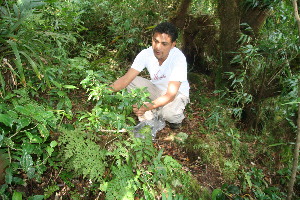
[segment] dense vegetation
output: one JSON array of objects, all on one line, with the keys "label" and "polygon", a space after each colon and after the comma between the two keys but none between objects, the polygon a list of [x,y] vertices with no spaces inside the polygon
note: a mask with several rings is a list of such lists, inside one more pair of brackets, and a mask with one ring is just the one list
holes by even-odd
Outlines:
[{"label": "dense vegetation", "polygon": [[[141,1],[127,0],[23,0],[14,1],[1,0],[0,11],[0,177],[0,199],[7,199],[88,199],[273,199],[285,199],[290,178],[297,127],[297,112],[299,101],[299,75],[300,68],[299,39],[291,1],[282,0],[238,0],[220,1],[182,0]],[[181,32],[177,46],[183,50],[189,60],[189,80],[191,84],[191,102],[187,108],[185,126],[179,131],[171,131],[168,127],[158,133],[158,140],[133,138],[132,130],[138,121],[132,113],[132,104],[140,104],[148,99],[148,94],[142,88],[129,93],[125,90],[115,93],[107,89],[108,85],[127,70],[137,53],[142,49],[150,45],[151,31],[156,24],[168,20],[176,24]],[[300,194],[299,163],[294,189],[294,199],[299,198]],[[190,170],[196,165],[210,172],[202,183],[200,171]],[[180,151],[180,156],[168,152],[167,144]],[[144,128],[145,136],[152,130]]]}]

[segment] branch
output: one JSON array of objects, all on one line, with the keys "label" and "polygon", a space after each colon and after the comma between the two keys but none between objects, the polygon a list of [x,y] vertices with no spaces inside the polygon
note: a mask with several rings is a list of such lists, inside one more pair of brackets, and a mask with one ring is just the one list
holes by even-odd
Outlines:
[{"label": "branch", "polygon": [[[297,0],[293,0],[294,14],[296,20],[298,25],[298,29],[299,35],[300,37],[300,19],[298,9]],[[299,41],[300,43],[300,40]]]}]

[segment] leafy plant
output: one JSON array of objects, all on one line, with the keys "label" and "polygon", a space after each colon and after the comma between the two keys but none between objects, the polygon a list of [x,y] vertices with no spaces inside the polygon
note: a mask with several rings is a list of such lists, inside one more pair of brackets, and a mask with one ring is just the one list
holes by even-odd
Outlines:
[{"label": "leafy plant", "polygon": [[80,121],[86,119],[89,121],[85,124],[93,129],[100,131],[104,129],[113,130],[121,130],[122,128],[126,128],[126,124],[134,124],[135,122],[133,118],[128,115],[132,112],[132,105],[136,104],[139,106],[143,105],[143,102],[152,102],[149,98],[149,93],[143,88],[138,88],[131,91],[124,90],[114,93],[110,90],[108,85],[100,82],[108,82],[103,78],[103,74],[98,72],[88,71],[88,75],[81,83],[89,92],[88,100],[92,100],[96,101],[96,106],[92,110],[92,111],[85,114],[80,117]]},{"label": "leafy plant", "polygon": [[196,189],[192,182],[192,178],[181,169],[182,167],[178,162],[169,156],[162,156],[162,151],[158,152],[154,147],[151,140],[141,140],[138,138],[126,138],[126,136],[117,135],[113,134],[96,136],[82,130],[68,131],[64,130],[59,140],[62,154],[61,155],[65,163],[64,167],[69,170],[73,171],[78,175],[84,175],[99,185],[101,190],[106,193],[106,199],[134,199],[135,196],[143,196],[147,199],[152,199],[161,194],[166,188],[170,189],[172,195],[182,194],[186,199],[198,194],[190,194],[188,191]]},{"label": "leafy plant", "polygon": [[[55,127],[57,119],[53,112],[47,110],[42,106],[30,99],[26,91],[27,90],[18,90],[13,93],[4,100],[1,101],[0,108],[0,122],[1,126],[0,131],[0,148],[8,160],[7,167],[5,173],[5,184],[1,186],[2,190],[6,191],[6,188],[16,184],[24,184],[26,180],[22,179],[19,175],[21,173],[25,173],[29,179],[34,179],[40,182],[41,176],[45,171],[47,169],[45,165],[51,158],[55,153],[54,150],[58,142],[49,140],[50,134],[49,128],[50,129]],[[2,198],[7,199],[10,195],[3,193]],[[16,190],[14,195],[19,195]],[[12,104],[7,103],[10,100]],[[23,96],[21,99],[19,95]]]},{"label": "leafy plant", "polygon": [[241,178],[242,183],[242,187],[239,187],[235,185],[224,184],[221,188],[222,189],[215,189],[212,194],[213,199],[219,200],[224,199],[264,199],[277,200],[286,198],[286,195],[282,192],[280,192],[279,188],[270,186],[264,178],[265,176],[262,170],[260,169],[255,168],[251,168],[251,170],[247,172],[244,173],[244,177]]}]

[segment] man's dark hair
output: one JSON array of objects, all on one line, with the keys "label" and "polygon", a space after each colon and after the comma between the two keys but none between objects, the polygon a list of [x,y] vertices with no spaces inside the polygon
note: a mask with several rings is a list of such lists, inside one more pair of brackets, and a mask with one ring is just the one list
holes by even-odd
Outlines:
[{"label": "man's dark hair", "polygon": [[178,33],[177,29],[172,23],[168,22],[163,22],[159,24],[153,29],[153,35],[158,32],[159,33],[164,33],[170,35],[171,37],[172,42],[176,41],[176,40],[178,37]]}]

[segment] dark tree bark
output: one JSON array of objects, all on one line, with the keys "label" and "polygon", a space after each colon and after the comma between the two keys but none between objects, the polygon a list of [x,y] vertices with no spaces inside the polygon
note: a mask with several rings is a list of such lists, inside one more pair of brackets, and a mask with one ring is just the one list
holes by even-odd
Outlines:
[{"label": "dark tree bark", "polygon": [[270,10],[269,7],[265,6],[266,7],[257,7],[250,9],[244,10],[240,13],[242,13],[241,18],[241,24],[244,23],[248,24],[252,29],[253,31],[253,33],[248,33],[251,35],[257,36],[258,35],[260,30],[264,24],[267,18],[270,14]]},{"label": "dark tree bark", "polygon": [[203,73],[210,73],[213,67],[210,63],[206,61],[207,57],[211,57],[217,54],[217,29],[211,17],[207,15],[193,16],[189,15],[188,10],[192,2],[191,0],[182,0],[176,14],[170,18],[170,22],[176,25],[181,31],[183,36],[182,41],[182,50],[186,57],[189,65],[195,71]]},{"label": "dark tree bark", "polygon": [[188,10],[192,2],[192,0],[182,0],[180,6],[177,10],[176,14],[173,16],[171,16],[170,22],[174,24],[177,28],[181,29],[181,30],[185,28],[185,25],[188,14]]}]

